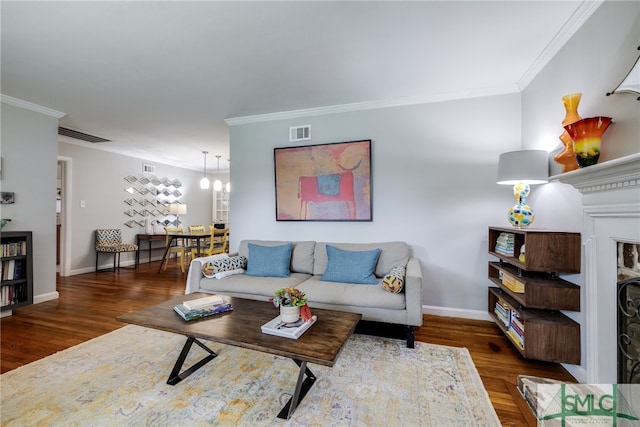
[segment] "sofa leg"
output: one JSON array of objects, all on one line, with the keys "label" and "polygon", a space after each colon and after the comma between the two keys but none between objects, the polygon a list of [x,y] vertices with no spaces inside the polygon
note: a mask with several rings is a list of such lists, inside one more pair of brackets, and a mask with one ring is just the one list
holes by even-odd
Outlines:
[{"label": "sofa leg", "polygon": [[407,347],[408,348],[413,348],[415,347],[414,342],[414,337],[415,339],[414,332],[414,327],[410,325],[406,327]]}]

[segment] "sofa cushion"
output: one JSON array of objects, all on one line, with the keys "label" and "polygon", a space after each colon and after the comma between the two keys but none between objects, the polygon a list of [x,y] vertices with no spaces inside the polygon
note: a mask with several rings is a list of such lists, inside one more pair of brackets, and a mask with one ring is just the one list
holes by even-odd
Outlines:
[{"label": "sofa cushion", "polygon": [[251,276],[272,277],[288,277],[290,274],[290,263],[291,259],[292,243],[291,242],[277,246],[263,246],[255,244],[248,244],[248,248],[249,254],[247,263],[246,274]]},{"label": "sofa cushion", "polygon": [[267,277],[249,276],[245,274],[241,274],[235,275],[218,280],[215,279],[201,278],[199,288],[204,291],[221,294],[247,294],[259,296],[265,301],[274,296],[276,290],[288,287],[296,287],[301,283],[308,279],[311,275],[300,273],[291,273],[290,277]]},{"label": "sofa cushion", "polygon": [[313,307],[315,303],[336,305],[335,310],[340,310],[340,306],[379,308],[399,310],[403,310],[406,308],[405,293],[396,294],[392,294],[384,290],[381,284],[366,286],[349,283],[331,282],[321,281],[320,276],[313,276],[296,287],[305,292],[310,305]]},{"label": "sofa cushion", "polygon": [[383,288],[387,291],[393,293],[399,293],[403,290],[405,280],[406,272],[406,268],[403,266],[396,266],[386,275],[384,277],[382,281]]},{"label": "sofa cushion", "polygon": [[381,250],[375,270],[374,274],[380,278],[387,274],[392,268],[399,265],[406,266],[410,257],[410,247],[404,242],[363,243],[333,243],[317,242],[314,254],[313,275],[323,275],[327,266],[328,260],[325,246],[328,244],[343,250],[357,251],[370,250],[379,248]]},{"label": "sofa cushion", "polygon": [[[297,241],[293,243],[291,255],[291,260],[290,271],[308,274],[312,274],[314,266],[314,253],[316,242],[314,241]],[[289,242],[285,241],[250,240],[242,240],[240,243],[238,253],[248,258],[248,244],[250,243],[265,246],[278,246]]]},{"label": "sofa cushion", "polygon": [[326,245],[326,249],[328,258],[328,264],[322,277],[322,281],[362,284],[377,284],[378,281],[373,273],[380,253],[379,249],[364,251],[350,251],[339,249],[330,245]]}]

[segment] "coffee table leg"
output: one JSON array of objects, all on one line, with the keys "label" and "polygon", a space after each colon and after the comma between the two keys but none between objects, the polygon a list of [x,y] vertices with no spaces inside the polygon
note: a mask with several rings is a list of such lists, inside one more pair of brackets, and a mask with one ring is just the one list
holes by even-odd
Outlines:
[{"label": "coffee table leg", "polygon": [[[218,355],[194,337],[188,337],[167,381],[167,384],[174,385],[178,383],[190,375],[198,369],[216,357]],[[194,342],[210,354],[190,367],[186,369],[180,374],[180,370],[189,352],[191,347]]]},{"label": "coffee table leg", "polygon": [[[277,417],[279,418],[288,420],[294,412],[300,402],[306,395],[309,390],[316,380],[315,375],[307,367],[305,362],[294,359],[292,360],[300,367],[299,374],[295,390],[292,396],[279,413]],[[304,378],[306,374],[306,379]]]}]

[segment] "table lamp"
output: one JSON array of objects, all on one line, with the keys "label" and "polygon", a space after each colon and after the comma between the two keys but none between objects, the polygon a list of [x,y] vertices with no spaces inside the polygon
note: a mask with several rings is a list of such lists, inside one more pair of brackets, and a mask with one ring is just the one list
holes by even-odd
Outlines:
[{"label": "table lamp", "polygon": [[548,182],[548,152],[544,150],[522,150],[504,153],[500,155],[498,168],[497,183],[507,185],[514,185],[513,190],[517,203],[508,212],[508,220],[514,227],[527,227],[533,223],[535,216],[533,210],[526,204],[526,199],[530,192],[530,184],[540,184]]},{"label": "table lamp", "polygon": [[179,215],[183,214],[187,214],[187,206],[186,204],[178,203],[174,203],[170,204],[169,209],[170,214],[172,214],[176,215],[177,225],[179,227],[180,223]]}]

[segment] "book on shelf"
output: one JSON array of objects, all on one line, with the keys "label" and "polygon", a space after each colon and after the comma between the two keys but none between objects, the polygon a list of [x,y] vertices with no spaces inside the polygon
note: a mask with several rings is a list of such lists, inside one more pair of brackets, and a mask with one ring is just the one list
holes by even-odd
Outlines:
[{"label": "book on shelf", "polygon": [[517,313],[513,311],[512,310],[511,317],[511,323],[523,336],[524,334],[524,329],[525,331],[524,325],[521,321]]},{"label": "book on shelf", "polygon": [[503,255],[513,257],[514,255],[514,242],[515,238],[514,234],[511,233],[501,232],[496,242],[495,251],[496,252]]},{"label": "book on shelf", "polygon": [[223,298],[217,295],[211,295],[209,296],[183,302],[183,304],[188,310],[192,310],[214,305],[224,304],[225,302]]},{"label": "book on shelf", "polygon": [[503,308],[497,305],[494,311],[494,312],[500,321],[507,327],[509,327],[509,315],[505,312]]},{"label": "book on shelf", "polygon": [[508,274],[504,273],[502,276],[502,284],[512,291],[518,293],[525,293],[525,285],[523,282]]},{"label": "book on shelf", "polygon": [[317,316],[313,315],[310,321],[306,321],[299,320],[298,322],[291,324],[283,322],[279,316],[266,323],[261,326],[262,333],[283,337],[288,338],[297,339],[316,322]]},{"label": "book on shelf", "polygon": [[17,242],[13,242],[3,243],[1,247],[2,247],[2,257],[21,256],[26,255],[26,241],[19,241]]},{"label": "book on shelf", "polygon": [[523,350],[524,350],[525,345],[524,341],[524,337],[518,334],[514,329],[510,328],[507,331],[507,335],[511,338],[514,343]]},{"label": "book on shelf", "polygon": [[15,260],[11,259],[13,260],[7,260],[2,262],[2,280],[12,280],[14,279],[15,267]]},{"label": "book on shelf", "polygon": [[174,305],[173,310],[185,320],[188,321],[213,315],[233,310],[231,303],[216,304],[203,307],[195,309],[189,309],[183,304]]},{"label": "book on shelf", "polygon": [[1,297],[0,305],[5,306],[12,304],[16,302],[16,293],[13,287],[13,286],[8,285],[10,286],[2,286],[1,291]]}]

